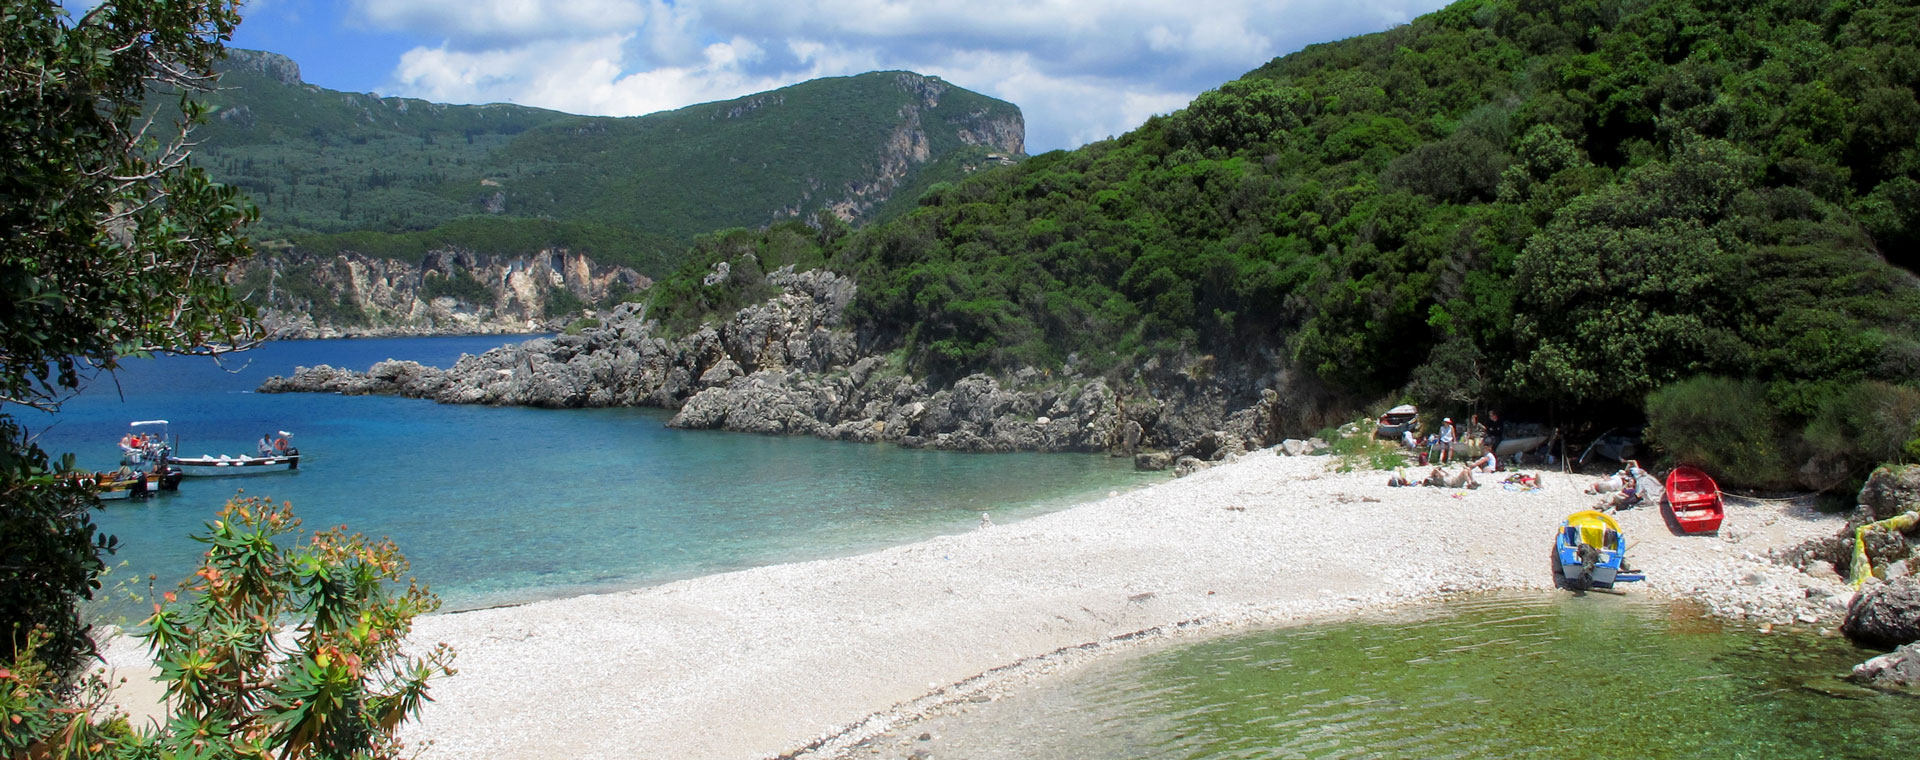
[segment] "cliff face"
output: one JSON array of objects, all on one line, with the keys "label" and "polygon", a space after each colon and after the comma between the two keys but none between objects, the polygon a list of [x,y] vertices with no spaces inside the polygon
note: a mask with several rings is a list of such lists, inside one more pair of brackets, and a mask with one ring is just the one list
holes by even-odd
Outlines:
[{"label": "cliff face", "polygon": [[518,333],[553,329],[582,309],[651,285],[648,279],[629,268],[597,264],[583,255],[549,248],[523,257],[491,257],[454,250],[431,251],[419,264],[347,253],[324,257],[297,253],[267,254],[231,277],[232,284],[261,308],[268,328],[280,338],[302,338],[428,334]]},{"label": "cliff face", "polygon": [[[961,145],[991,149],[1005,155],[1021,155],[1024,150],[1024,117],[1016,110],[986,108],[958,109],[951,106],[942,109],[942,97],[953,87],[942,80],[908,72],[896,73],[893,85],[914,98],[898,108],[896,124],[880,146],[869,176],[846,184],[840,197],[827,203],[828,210],[849,223],[867,216],[871,211],[890,200],[917,169],[939,155],[930,136],[927,122],[935,122],[934,135],[950,135]],[[800,213],[797,207],[786,210],[787,216]]]}]

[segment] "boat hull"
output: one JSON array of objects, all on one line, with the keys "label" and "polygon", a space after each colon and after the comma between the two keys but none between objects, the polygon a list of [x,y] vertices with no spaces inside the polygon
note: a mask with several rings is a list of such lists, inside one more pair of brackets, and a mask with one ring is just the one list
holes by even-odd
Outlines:
[{"label": "boat hull", "polygon": [[1718,531],[1724,519],[1724,501],[1716,483],[1705,472],[1691,466],[1682,466],[1674,469],[1666,478],[1664,502],[1682,531],[1686,533],[1706,533]]},{"label": "boat hull", "polygon": [[[1592,589],[1611,590],[1619,583],[1641,581],[1645,576],[1626,569],[1625,556],[1628,543],[1614,519],[1596,511],[1583,511],[1570,516],[1557,533],[1553,555],[1557,586],[1580,591]],[[1581,556],[1583,544],[1590,548],[1591,562]]]},{"label": "boat hull", "polygon": [[167,463],[187,476],[198,477],[226,476],[284,472],[299,469],[300,458],[298,454],[289,456],[222,458],[207,457],[187,458],[168,458]]}]

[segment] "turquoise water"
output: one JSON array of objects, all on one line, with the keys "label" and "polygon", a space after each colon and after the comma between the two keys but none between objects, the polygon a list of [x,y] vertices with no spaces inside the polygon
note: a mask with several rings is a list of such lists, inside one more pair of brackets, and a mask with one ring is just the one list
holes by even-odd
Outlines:
[{"label": "turquoise water", "polygon": [[[160,591],[192,571],[202,546],[186,539],[238,491],[290,502],[309,527],[348,526],[367,535],[392,537],[412,562],[414,572],[456,609],[630,587],[766,564],[844,555],[973,528],[984,510],[1004,522],[1151,481],[1120,458],[1059,454],[972,455],[794,438],[666,429],[667,414],[658,410],[552,410],[459,406],[391,397],[251,393],[265,377],[320,363],[362,369],[389,357],[442,366],[516,338],[464,337],[273,342],[221,367],[203,359],[169,357],[132,361],[117,379],[99,378],[55,415],[23,414],[49,451],[73,451],[84,468],[117,466],[115,443],[133,420],[168,419],[185,455],[249,453],[263,431],[287,429],[304,457],[299,472],[185,480],[180,491],[140,502],[113,502],[95,519],[123,542],[110,581],[160,576]],[[105,612],[128,614],[144,606],[127,600],[124,588]]]},{"label": "turquoise water", "polygon": [[1862,758],[1910,757],[1920,738],[1920,698],[1869,691],[1839,681],[1853,665],[1877,653],[1807,632],[1760,633],[1704,618],[1690,605],[1629,597],[1520,594],[1487,596],[1370,620],[1273,630],[1101,661],[1065,677],[907,730],[934,734],[933,741],[905,741],[938,757],[1131,759],[1162,758]]}]

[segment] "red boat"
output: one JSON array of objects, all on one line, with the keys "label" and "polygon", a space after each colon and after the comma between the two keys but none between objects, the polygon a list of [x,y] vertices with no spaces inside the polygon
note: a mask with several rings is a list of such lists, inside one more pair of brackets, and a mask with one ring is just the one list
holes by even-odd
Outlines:
[{"label": "red boat", "polygon": [[1724,518],[1724,506],[1720,491],[1714,480],[1704,472],[1691,466],[1679,466],[1668,474],[1665,483],[1665,499],[1678,525],[1685,533],[1700,533],[1717,531]]}]

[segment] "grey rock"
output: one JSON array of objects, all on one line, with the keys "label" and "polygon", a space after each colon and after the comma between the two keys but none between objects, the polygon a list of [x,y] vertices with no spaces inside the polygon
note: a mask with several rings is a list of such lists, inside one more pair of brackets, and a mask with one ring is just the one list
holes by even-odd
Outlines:
[{"label": "grey rock", "polygon": [[1174,462],[1175,477],[1184,477],[1212,467],[1216,463],[1189,456],[1181,456]]},{"label": "grey rock", "polygon": [[1909,510],[1920,509],[1920,465],[1889,465],[1880,467],[1873,472],[1859,494],[1859,503],[1867,508],[1873,520],[1880,520],[1890,518]]},{"label": "grey rock", "polygon": [[1882,646],[1897,646],[1920,641],[1920,581],[1912,576],[1906,576],[1880,584],[1865,585],[1849,607],[1841,629],[1848,637],[1866,644]]},{"label": "grey rock", "polygon": [[1898,647],[1894,651],[1873,658],[1854,667],[1848,679],[1855,682],[1882,689],[1912,689],[1920,686],[1920,644],[1911,643]]},{"label": "grey rock", "polygon": [[1134,466],[1136,470],[1145,471],[1164,471],[1173,463],[1173,455],[1163,452],[1143,452],[1135,455],[1134,460]]}]

